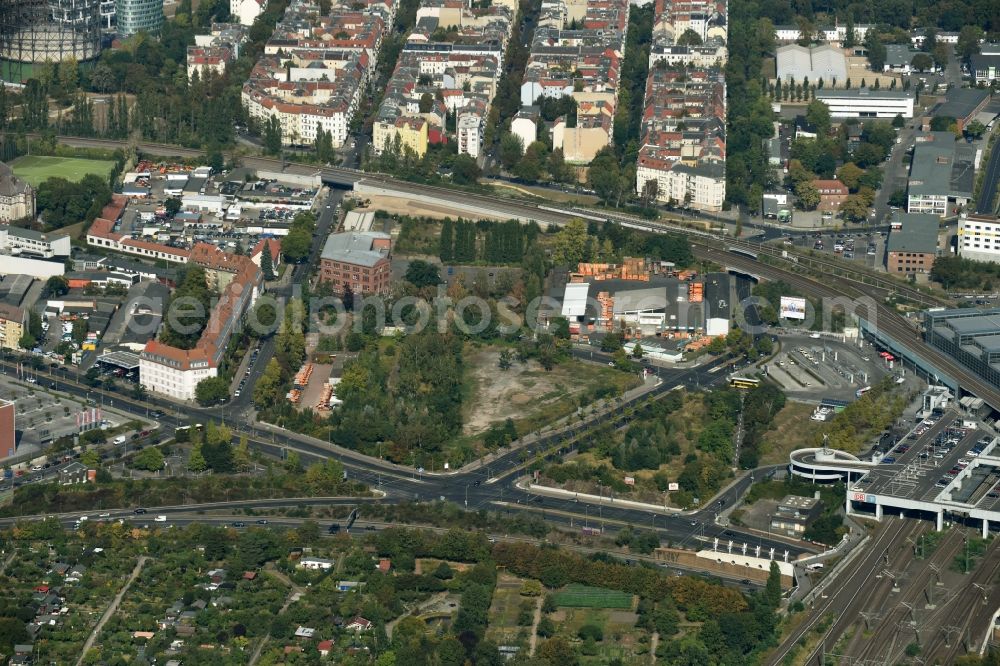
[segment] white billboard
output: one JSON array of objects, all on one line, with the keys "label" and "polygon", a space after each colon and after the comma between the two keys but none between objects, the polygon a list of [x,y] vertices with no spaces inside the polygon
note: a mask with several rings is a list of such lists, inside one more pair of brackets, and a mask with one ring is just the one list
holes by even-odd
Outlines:
[{"label": "white billboard", "polygon": [[780,318],[804,320],[806,315],[806,300],[803,298],[781,296],[780,301]]}]

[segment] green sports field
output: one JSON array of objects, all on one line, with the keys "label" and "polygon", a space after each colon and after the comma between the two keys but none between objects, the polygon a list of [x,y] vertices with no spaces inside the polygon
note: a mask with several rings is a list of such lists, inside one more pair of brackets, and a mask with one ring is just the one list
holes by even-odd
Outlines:
[{"label": "green sports field", "polygon": [[619,591],[576,584],[571,584],[553,594],[553,600],[557,606],[565,607],[588,608],[629,609],[632,605],[632,595]]},{"label": "green sports field", "polygon": [[114,162],[107,160],[96,160],[41,156],[22,156],[9,163],[16,176],[28,181],[32,185],[37,187],[40,183],[51,177],[61,177],[74,182],[81,180],[87,174],[94,174],[107,178],[114,166]]}]

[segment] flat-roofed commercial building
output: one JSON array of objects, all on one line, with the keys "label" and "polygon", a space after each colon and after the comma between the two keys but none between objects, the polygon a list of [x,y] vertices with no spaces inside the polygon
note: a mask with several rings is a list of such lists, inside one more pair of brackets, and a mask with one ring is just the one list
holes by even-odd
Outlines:
[{"label": "flat-roofed commercial building", "polygon": [[913,118],[915,98],[914,93],[910,91],[864,88],[840,90],[825,89],[816,91],[815,99],[828,105],[832,118],[893,118],[898,115],[907,118]]},{"label": "flat-roofed commercial building", "polygon": [[900,216],[900,226],[894,226],[888,237],[886,262],[887,272],[911,275],[922,273],[929,273],[937,256],[938,242],[939,217],[932,214],[905,213]]},{"label": "flat-roofed commercial building", "polygon": [[947,354],[992,384],[1000,386],[1000,308],[983,309],[971,308],[924,312],[925,339],[932,346]]},{"label": "flat-roofed commercial building", "polygon": [[908,183],[907,211],[911,213],[929,213],[943,217],[954,214],[958,208],[966,206],[972,197],[974,182],[974,148],[965,144],[958,144],[951,132],[932,132],[916,136]]},{"label": "flat-roofed commercial building", "polygon": [[1000,219],[994,216],[980,215],[970,215],[959,217],[957,241],[959,255],[965,258],[979,261],[1000,262]]}]

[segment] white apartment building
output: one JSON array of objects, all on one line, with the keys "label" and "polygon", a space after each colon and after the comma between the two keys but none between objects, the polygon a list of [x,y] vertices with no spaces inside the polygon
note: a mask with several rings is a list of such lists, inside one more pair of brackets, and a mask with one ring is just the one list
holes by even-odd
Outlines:
[{"label": "white apartment building", "polygon": [[145,348],[140,354],[140,382],[147,390],[163,394],[181,400],[194,400],[196,385],[204,379],[217,376],[217,368],[213,366],[208,357],[198,349],[184,351],[165,345],[154,340],[147,343]]},{"label": "white apartment building", "polygon": [[230,12],[233,18],[242,25],[252,26],[257,17],[265,11],[267,3],[267,0],[230,0]]},{"label": "white apartment building", "polygon": [[915,100],[914,93],[910,91],[863,88],[854,88],[845,90],[822,89],[816,91],[815,99],[829,106],[831,118],[894,118],[899,114],[904,118],[913,118]]},{"label": "white apartment building", "polygon": [[205,47],[189,46],[187,50],[187,76],[190,81],[197,72],[200,79],[204,79],[210,75],[222,76],[228,63],[233,59],[233,52],[225,46],[211,46]]},{"label": "white apartment building", "polygon": [[347,140],[349,122],[357,108],[360,97],[361,88],[357,89],[346,108],[332,108],[321,106],[289,103],[264,95],[255,95],[253,91],[247,91],[245,87],[242,96],[244,105],[250,115],[262,126],[272,117],[276,117],[281,128],[283,145],[315,143],[316,133],[321,129],[330,133],[335,147],[341,147]]},{"label": "white apartment building", "polygon": [[646,159],[640,154],[636,174],[636,191],[641,196],[646,193],[647,181],[656,182],[656,200],[663,203],[671,201],[679,205],[686,203],[697,209],[709,211],[720,211],[725,198],[726,188],[724,163],[703,163],[696,166],[690,166],[677,162],[668,162],[652,159]]},{"label": "white apartment building", "polygon": [[473,113],[467,113],[459,116],[457,123],[458,152],[467,154],[478,159],[483,140],[483,120],[480,115]]},{"label": "white apartment building", "polygon": [[980,216],[976,215],[968,216],[962,215],[959,219],[958,226],[957,245],[958,252],[961,257],[972,260],[992,262],[1000,262],[1000,220],[995,217]]}]

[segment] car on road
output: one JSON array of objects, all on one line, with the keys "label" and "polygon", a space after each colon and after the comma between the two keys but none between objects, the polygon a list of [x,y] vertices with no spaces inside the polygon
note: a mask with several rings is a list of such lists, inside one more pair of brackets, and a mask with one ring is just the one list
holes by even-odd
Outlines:
[{"label": "car on road", "polygon": [[134,510],[134,514],[139,515],[146,514],[147,510],[144,508],[137,508],[135,509]]},{"label": "car on road", "polygon": [[246,526],[245,522],[240,521],[236,521],[232,523],[232,527],[237,528],[242,528]]},{"label": "car on road", "polygon": [[266,519],[260,519],[256,521],[256,523],[262,525],[266,525],[268,524],[268,520]]}]

